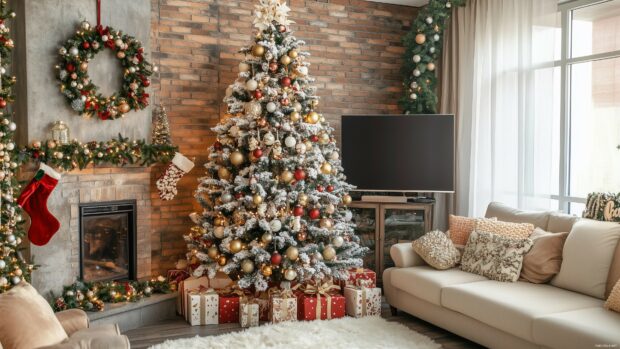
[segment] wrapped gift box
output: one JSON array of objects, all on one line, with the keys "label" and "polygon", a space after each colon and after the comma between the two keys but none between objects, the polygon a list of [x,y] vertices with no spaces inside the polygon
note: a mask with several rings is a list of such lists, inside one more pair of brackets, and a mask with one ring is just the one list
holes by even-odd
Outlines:
[{"label": "wrapped gift box", "polygon": [[346,314],[353,317],[374,316],[381,316],[381,288],[369,288],[358,286],[347,286],[344,290],[344,296],[346,300]]},{"label": "wrapped gift box", "polygon": [[304,320],[331,319],[344,317],[345,313],[345,298],[339,293],[340,287],[330,281],[320,284],[309,284],[303,285],[298,293],[298,320]]},{"label": "wrapped gift box", "polygon": [[368,288],[372,288],[376,287],[376,273],[370,269],[358,268],[353,268],[348,270],[349,278],[340,282],[341,289],[343,289],[347,286],[351,285],[356,286],[363,286]]},{"label": "wrapped gift box", "polygon": [[269,320],[273,323],[277,323],[287,321],[297,321],[297,299],[294,295],[290,290],[284,290],[279,292],[273,292],[270,296],[270,303]]},{"label": "wrapped gift box", "polygon": [[253,300],[252,301],[244,300],[240,301],[239,314],[239,322],[242,327],[251,327],[259,325],[259,304]]},{"label": "wrapped gift box", "polygon": [[220,295],[219,300],[219,324],[228,323],[234,323],[239,322],[240,299],[239,295],[233,295]]},{"label": "wrapped gift box", "polygon": [[186,320],[193,326],[199,325],[218,324],[219,296],[212,288],[208,290],[192,290],[187,292],[187,301]]},{"label": "wrapped gift box", "polygon": [[259,317],[260,321],[269,321],[269,313],[270,313],[269,309],[270,301],[269,296],[267,292],[262,292],[258,294],[257,298],[255,298],[255,302],[258,304],[259,308]]},{"label": "wrapped gift box", "polygon": [[188,291],[193,290],[205,290],[209,288],[209,281],[207,277],[201,277],[199,278],[195,277],[191,277],[181,281],[178,286],[177,311],[180,314],[184,316],[186,315],[187,305],[187,297]]}]

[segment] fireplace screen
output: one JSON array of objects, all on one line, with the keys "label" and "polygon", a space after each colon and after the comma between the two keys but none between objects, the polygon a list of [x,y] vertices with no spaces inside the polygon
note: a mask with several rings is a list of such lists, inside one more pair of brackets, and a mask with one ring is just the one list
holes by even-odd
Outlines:
[{"label": "fireplace screen", "polygon": [[94,281],[135,279],[135,226],[136,218],[135,201],[124,201],[123,202],[101,203],[80,205],[81,257],[81,278],[85,281],[90,282]]}]

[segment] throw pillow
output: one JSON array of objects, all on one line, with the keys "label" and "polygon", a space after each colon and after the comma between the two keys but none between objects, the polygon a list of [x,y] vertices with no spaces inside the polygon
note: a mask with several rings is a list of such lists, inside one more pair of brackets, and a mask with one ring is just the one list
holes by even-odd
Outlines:
[{"label": "throw pillow", "polygon": [[562,262],[562,254],[564,243],[569,233],[552,233],[546,232],[537,227],[534,232],[529,238],[533,241],[533,245],[530,251],[524,255],[522,268],[520,278],[522,281],[526,281],[537,284],[549,282],[560,270]]},{"label": "throw pillow", "polygon": [[607,280],[606,287],[605,297],[608,297],[612,290],[614,286],[620,279],[620,239],[616,247],[609,272]]},{"label": "throw pillow", "polygon": [[620,279],[615,285],[612,290],[604,305],[605,309],[611,310],[620,313]]},{"label": "throw pillow", "polygon": [[461,262],[461,269],[464,271],[481,275],[493,280],[507,282],[517,282],[522,267],[523,257],[530,249],[533,242],[529,239],[517,239],[485,232],[474,231],[467,242]]},{"label": "throw pillow", "polygon": [[54,345],[59,343],[68,338],[66,333],[47,302],[33,287],[24,281],[22,281],[16,286],[0,296],[0,314],[4,314],[0,318],[0,337],[2,344],[5,348],[36,348]]},{"label": "throw pillow", "polygon": [[[471,233],[472,233],[474,229],[476,224],[477,218],[473,218],[461,216],[449,215],[449,236],[452,241],[454,245],[461,248],[465,246]],[[488,218],[491,220],[496,220],[496,218]]]},{"label": "throw pillow", "polygon": [[414,251],[428,264],[436,269],[443,270],[451,268],[457,265],[460,259],[460,253],[449,238],[442,232],[438,230],[429,232],[416,240],[412,243]]},{"label": "throw pillow", "polygon": [[525,239],[529,237],[533,232],[535,228],[533,224],[529,223],[516,223],[500,221],[489,219],[477,219],[475,226],[475,231],[482,232],[486,232],[498,235],[500,235],[517,239]]},{"label": "throw pillow", "polygon": [[612,222],[605,222],[583,219],[575,223],[565,242],[563,250],[563,260],[560,271],[551,281],[551,285],[605,300],[605,289],[615,250],[620,238],[620,224]]}]

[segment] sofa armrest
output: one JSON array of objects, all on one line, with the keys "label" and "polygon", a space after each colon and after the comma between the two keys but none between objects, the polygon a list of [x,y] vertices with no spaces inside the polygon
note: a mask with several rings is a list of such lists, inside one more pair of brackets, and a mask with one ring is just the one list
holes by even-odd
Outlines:
[{"label": "sofa armrest", "polygon": [[70,309],[56,313],[56,316],[61,325],[69,337],[78,331],[89,327],[89,320],[87,314],[83,310],[77,309]]},{"label": "sofa armrest", "polygon": [[426,263],[413,249],[411,242],[405,243],[400,243],[392,245],[390,249],[390,254],[396,266],[400,268],[418,266],[426,265]]}]

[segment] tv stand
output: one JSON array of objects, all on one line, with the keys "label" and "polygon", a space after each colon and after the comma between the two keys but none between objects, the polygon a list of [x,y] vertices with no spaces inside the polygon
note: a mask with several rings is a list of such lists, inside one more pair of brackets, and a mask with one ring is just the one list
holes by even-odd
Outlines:
[{"label": "tv stand", "polygon": [[363,202],[386,203],[407,203],[409,199],[405,196],[394,196],[374,195],[362,195],[361,197],[361,201]]}]

